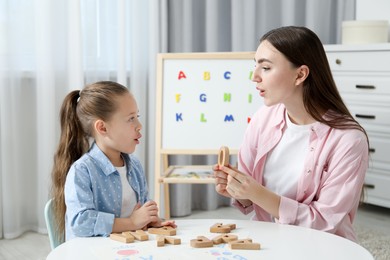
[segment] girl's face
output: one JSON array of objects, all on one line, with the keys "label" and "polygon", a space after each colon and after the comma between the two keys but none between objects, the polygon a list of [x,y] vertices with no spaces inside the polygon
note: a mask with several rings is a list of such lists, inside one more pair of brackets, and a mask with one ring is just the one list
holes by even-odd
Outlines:
[{"label": "girl's face", "polygon": [[292,63],[288,61],[286,57],[281,53],[267,41],[262,41],[258,47],[255,56],[256,65],[253,74],[253,81],[256,82],[256,89],[260,91],[260,96],[264,97],[264,105],[271,106],[280,103],[284,103],[287,107],[289,103],[294,104],[297,99],[302,99],[302,88],[297,88],[298,68],[294,67]]},{"label": "girl's face", "polygon": [[105,122],[105,128],[106,132],[103,140],[105,148],[105,153],[116,152],[128,153],[129,154],[134,152],[136,145],[140,143],[139,139],[142,137],[140,132],[142,125],[138,119],[139,115],[137,104],[133,96],[129,93],[122,96],[117,97],[116,101],[118,105],[118,109],[117,110],[108,122]]}]

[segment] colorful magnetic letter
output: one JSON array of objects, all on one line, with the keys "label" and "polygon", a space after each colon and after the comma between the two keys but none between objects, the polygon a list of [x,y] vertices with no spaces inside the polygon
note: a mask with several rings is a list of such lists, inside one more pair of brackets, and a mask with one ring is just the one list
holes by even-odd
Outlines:
[{"label": "colorful magnetic letter", "polygon": [[252,80],[253,75],[253,71],[250,71],[249,76],[249,80]]},{"label": "colorful magnetic letter", "polygon": [[179,103],[181,96],[181,94],[177,94],[175,95],[176,103]]},{"label": "colorful magnetic letter", "polygon": [[248,94],[248,103],[252,103],[252,94]]},{"label": "colorful magnetic letter", "polygon": [[182,71],[180,71],[178,76],[178,80],[183,79],[181,78],[186,78],[186,76],[184,72]]},{"label": "colorful magnetic letter", "polygon": [[182,113],[176,113],[176,121],[183,121],[182,117]]},{"label": "colorful magnetic letter", "polygon": [[207,122],[207,118],[206,120],[204,113],[201,113],[201,117],[200,121],[203,122]]},{"label": "colorful magnetic letter", "polygon": [[224,73],[224,78],[226,79],[230,79],[231,77],[231,72],[227,71]]},{"label": "colorful magnetic letter", "polygon": [[231,100],[231,93],[224,93],[224,102],[230,102]]},{"label": "colorful magnetic letter", "polygon": [[206,102],[207,98],[206,99],[206,94],[202,93],[199,97],[200,101],[202,102]]},{"label": "colorful magnetic letter", "polygon": [[210,77],[210,72],[205,71],[204,74],[204,80],[210,80],[211,76]]},{"label": "colorful magnetic letter", "polygon": [[225,122],[228,121],[234,121],[234,119],[233,115],[226,115],[224,120]]}]

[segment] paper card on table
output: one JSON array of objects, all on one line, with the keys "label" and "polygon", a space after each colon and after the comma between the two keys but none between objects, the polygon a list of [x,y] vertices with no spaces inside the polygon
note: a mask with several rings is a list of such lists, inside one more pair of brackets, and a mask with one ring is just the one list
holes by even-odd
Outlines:
[{"label": "paper card on table", "polygon": [[129,259],[156,259],[157,255],[151,246],[147,247],[141,245],[137,242],[137,246],[134,244],[127,244],[116,246],[112,246],[106,245],[108,246],[91,247],[90,249],[97,259],[104,260],[116,259],[114,260]]}]

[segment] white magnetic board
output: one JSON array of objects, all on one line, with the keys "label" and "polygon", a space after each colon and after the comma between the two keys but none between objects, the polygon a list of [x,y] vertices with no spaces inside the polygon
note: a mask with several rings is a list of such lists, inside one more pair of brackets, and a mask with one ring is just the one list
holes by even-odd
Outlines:
[{"label": "white magnetic board", "polygon": [[232,150],[237,150],[241,144],[245,130],[253,114],[263,103],[254,83],[251,79],[253,69],[255,65],[254,58],[254,53],[198,53],[174,54],[159,54],[158,61],[157,104],[157,135],[158,149],[169,151],[182,151],[182,153],[205,153],[209,150],[218,150],[222,145],[227,146]]}]

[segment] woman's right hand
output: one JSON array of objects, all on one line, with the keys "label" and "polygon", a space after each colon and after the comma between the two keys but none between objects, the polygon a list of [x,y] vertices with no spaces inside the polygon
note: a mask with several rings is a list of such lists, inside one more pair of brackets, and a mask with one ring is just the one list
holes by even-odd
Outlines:
[{"label": "woman's right hand", "polygon": [[219,194],[229,198],[233,198],[232,197],[228,192],[226,188],[227,186],[227,178],[228,174],[222,171],[220,171],[219,166],[217,163],[216,165],[214,165],[212,169],[213,169],[214,173],[216,188],[217,193],[219,193]]}]

